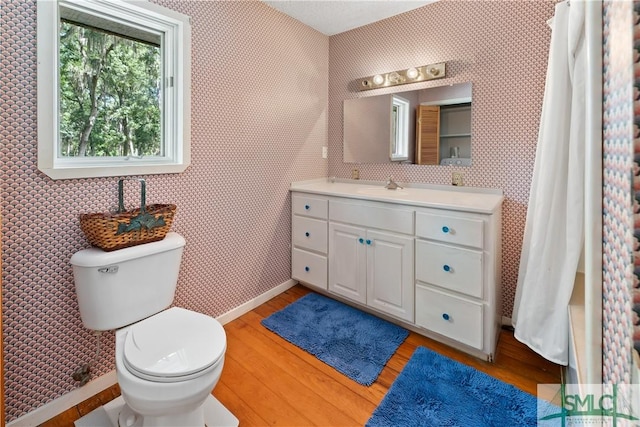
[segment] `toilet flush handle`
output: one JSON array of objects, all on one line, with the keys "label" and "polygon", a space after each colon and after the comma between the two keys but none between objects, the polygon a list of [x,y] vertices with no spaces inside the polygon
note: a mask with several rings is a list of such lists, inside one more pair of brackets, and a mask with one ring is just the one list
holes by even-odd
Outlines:
[{"label": "toilet flush handle", "polygon": [[117,265],[115,266],[104,267],[98,268],[98,270],[99,272],[104,273],[108,273],[113,274],[118,272],[119,267]]}]

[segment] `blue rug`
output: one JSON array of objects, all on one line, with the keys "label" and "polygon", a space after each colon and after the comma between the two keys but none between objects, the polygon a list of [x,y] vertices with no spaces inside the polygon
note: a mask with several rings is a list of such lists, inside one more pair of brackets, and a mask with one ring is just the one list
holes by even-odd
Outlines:
[{"label": "blue rug", "polygon": [[366,425],[370,427],[389,426],[432,426],[491,427],[537,426],[537,398],[475,369],[419,346],[405,367],[394,382],[381,403],[376,409]]},{"label": "blue rug", "polygon": [[303,297],[265,319],[261,322],[263,326],[295,345],[314,355],[319,359],[360,384],[369,386],[375,381],[387,362],[408,335],[408,331],[396,325],[331,299],[312,293]]}]

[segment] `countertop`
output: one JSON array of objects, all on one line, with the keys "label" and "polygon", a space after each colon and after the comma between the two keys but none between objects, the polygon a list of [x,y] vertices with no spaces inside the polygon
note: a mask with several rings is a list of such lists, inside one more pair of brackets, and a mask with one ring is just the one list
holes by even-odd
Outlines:
[{"label": "countertop", "polygon": [[431,208],[490,214],[500,210],[504,198],[501,190],[470,187],[461,187],[438,185],[413,185],[400,183],[404,189],[389,190],[384,187],[384,182],[374,182],[366,181],[361,183],[356,180],[343,180],[332,182],[326,178],[317,180],[296,182],[291,184],[290,191],[324,195],[377,201]]}]

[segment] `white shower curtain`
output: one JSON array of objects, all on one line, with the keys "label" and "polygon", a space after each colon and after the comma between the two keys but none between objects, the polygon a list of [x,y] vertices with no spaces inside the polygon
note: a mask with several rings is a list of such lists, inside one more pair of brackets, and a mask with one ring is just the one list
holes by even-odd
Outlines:
[{"label": "white shower curtain", "polygon": [[521,257],[519,274],[512,318],[516,338],[550,361],[565,365],[568,361],[568,306],[582,249],[584,236],[585,83],[586,65],[584,46],[584,2],[572,0],[570,6],[567,1],[556,4],[554,17],[550,22],[552,33],[542,112]]}]

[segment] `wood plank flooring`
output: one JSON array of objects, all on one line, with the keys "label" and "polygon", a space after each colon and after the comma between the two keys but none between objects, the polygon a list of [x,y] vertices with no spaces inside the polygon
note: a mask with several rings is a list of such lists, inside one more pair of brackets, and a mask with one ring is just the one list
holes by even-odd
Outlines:
[{"label": "wood plank flooring", "polygon": [[[517,341],[509,331],[502,331],[494,363],[488,363],[412,332],[390,360],[375,383],[369,387],[359,385],[299,348],[289,343],[260,325],[261,320],[311,291],[298,285],[239,318],[225,325],[228,343],[223,374],[213,393],[240,421],[240,426],[357,426],[364,425],[418,345],[423,346],[466,364],[535,395],[537,383],[560,383],[560,367],[542,358]],[[119,389],[116,385],[42,424],[43,427],[72,426],[75,420],[119,395]]]}]

